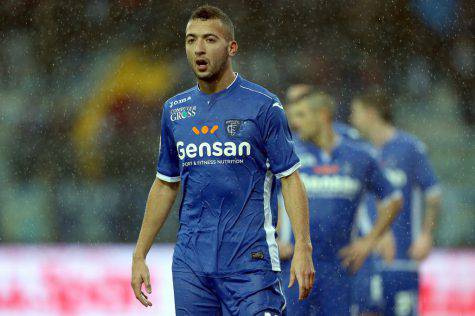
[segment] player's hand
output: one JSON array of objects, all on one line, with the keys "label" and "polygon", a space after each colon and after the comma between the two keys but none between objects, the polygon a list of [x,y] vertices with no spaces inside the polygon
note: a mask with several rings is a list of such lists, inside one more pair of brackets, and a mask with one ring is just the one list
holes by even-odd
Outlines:
[{"label": "player's hand", "polygon": [[421,261],[427,258],[430,253],[432,249],[433,243],[433,239],[431,234],[429,233],[423,233],[414,241],[409,250],[409,254],[411,258],[417,261]]},{"label": "player's hand", "polygon": [[148,294],[151,294],[152,290],[151,287],[149,270],[146,264],[144,259],[139,258],[139,259],[134,258],[132,265],[132,272],[131,285],[134,292],[135,296],[145,307],[152,306],[152,303],[148,299],[147,295],[142,291],[142,284],[145,284],[145,287]]},{"label": "player's hand", "polygon": [[359,270],[368,256],[370,254],[376,243],[375,240],[367,236],[362,238],[358,238],[349,245],[343,248],[339,252],[339,254],[342,259],[342,265],[347,268],[354,273]]},{"label": "player's hand", "polygon": [[312,258],[312,248],[311,243],[296,243],[294,249],[294,253],[293,258],[291,263],[290,276],[290,281],[288,287],[292,287],[296,279],[299,285],[299,301],[307,298],[313,287],[315,275],[315,271]]},{"label": "player's hand", "polygon": [[387,231],[383,236],[379,242],[377,244],[376,249],[375,249],[378,254],[380,254],[384,261],[389,264],[393,262],[395,257],[396,251],[396,249],[394,237],[393,233],[391,231]]},{"label": "player's hand", "polygon": [[293,246],[289,243],[278,243],[279,249],[279,256],[281,260],[287,260],[291,259],[294,252]]}]

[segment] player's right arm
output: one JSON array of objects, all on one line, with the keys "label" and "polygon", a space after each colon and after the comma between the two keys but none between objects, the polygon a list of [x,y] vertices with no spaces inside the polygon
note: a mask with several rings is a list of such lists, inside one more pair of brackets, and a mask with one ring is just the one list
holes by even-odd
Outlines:
[{"label": "player's right arm", "polygon": [[179,189],[179,182],[168,182],[161,180],[157,177],[151,187],[148,197],[144,216],[137,244],[133,255],[132,270],[132,277],[131,284],[137,299],[145,306],[153,306],[141,289],[144,283],[147,293],[151,294],[151,287],[149,271],[145,261],[146,256],[150,249],[154,240],[167,218],[173,205]]},{"label": "player's right arm", "polygon": [[353,272],[358,271],[368,256],[376,247],[379,241],[389,229],[391,224],[399,213],[403,202],[401,192],[395,189],[384,175],[383,171],[375,159],[372,156],[369,161],[369,165],[365,185],[369,191],[373,192],[380,201],[378,208],[378,215],[375,223],[371,230],[366,236],[357,239],[350,244],[339,251],[339,253],[342,258],[342,264],[347,267]]},{"label": "player's right arm", "polygon": [[180,177],[179,162],[178,156],[172,130],[169,126],[170,122],[166,103],[163,109],[161,124],[161,133],[156,178],[150,190],[148,197],[144,216],[137,244],[133,255],[131,284],[137,299],[145,306],[151,306],[152,304],[141,289],[144,283],[148,294],[151,294],[151,288],[149,271],[145,260],[154,240],[168,216],[178,193]]}]

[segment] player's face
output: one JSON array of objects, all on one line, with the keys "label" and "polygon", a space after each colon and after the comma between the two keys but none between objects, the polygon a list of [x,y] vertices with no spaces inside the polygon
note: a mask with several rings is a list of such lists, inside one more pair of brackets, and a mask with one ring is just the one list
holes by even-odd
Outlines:
[{"label": "player's face", "polygon": [[368,107],[365,107],[360,101],[356,100],[352,102],[351,109],[350,121],[352,125],[360,131],[363,135],[366,134],[367,127],[371,124],[369,115],[368,111]]},{"label": "player's face", "polygon": [[292,129],[290,130],[296,131],[295,115],[296,109],[294,105],[295,104],[289,104],[286,108],[286,114],[288,119],[289,125],[289,127]]},{"label": "player's face", "polygon": [[186,36],[185,43],[187,58],[193,71],[198,79],[206,81],[210,81],[220,77],[220,75],[230,63],[230,56],[233,56],[237,50],[237,45],[235,41],[229,41],[226,36],[227,32],[221,21],[217,19],[203,20],[195,19],[189,21],[186,30]]},{"label": "player's face", "polygon": [[321,127],[320,117],[321,115],[320,111],[313,110],[311,106],[305,101],[301,101],[296,103],[292,105],[291,124],[295,129],[298,133],[301,138],[305,140],[310,140],[319,134],[319,127]]}]

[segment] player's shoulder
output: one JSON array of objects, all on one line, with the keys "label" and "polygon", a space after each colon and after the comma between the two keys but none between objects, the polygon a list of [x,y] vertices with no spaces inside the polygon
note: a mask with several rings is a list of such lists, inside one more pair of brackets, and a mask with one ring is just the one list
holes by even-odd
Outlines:
[{"label": "player's shoulder", "polygon": [[397,141],[402,145],[406,146],[408,150],[415,151],[422,153],[426,153],[427,149],[426,145],[415,135],[405,131],[399,130],[397,130]]},{"label": "player's shoulder", "polygon": [[356,160],[366,161],[371,160],[377,160],[377,156],[378,154],[376,149],[370,144],[366,142],[356,142],[349,139],[342,138],[341,143],[342,148],[347,152],[349,157],[353,158]]},{"label": "player's shoulder", "polygon": [[196,92],[197,87],[195,86],[194,86],[184,91],[178,93],[173,96],[164,102],[164,109],[170,109],[177,106],[185,106],[190,105],[190,102],[192,102],[193,97]]},{"label": "player's shoulder", "polygon": [[245,79],[241,77],[239,84],[239,94],[242,96],[248,97],[260,104],[272,106],[276,103],[281,107],[282,106],[277,96],[271,92],[267,89],[260,85]]},{"label": "player's shoulder", "polygon": [[336,133],[344,137],[355,141],[359,141],[361,140],[361,136],[359,132],[356,129],[349,125],[341,122],[335,121],[333,124],[334,129]]}]

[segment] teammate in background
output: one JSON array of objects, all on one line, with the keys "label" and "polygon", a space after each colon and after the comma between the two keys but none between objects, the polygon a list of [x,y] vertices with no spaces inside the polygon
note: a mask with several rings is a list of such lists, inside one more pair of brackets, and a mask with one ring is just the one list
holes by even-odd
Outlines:
[{"label": "teammate in background", "polygon": [[[286,111],[289,118],[289,124],[293,132],[295,132],[294,126],[292,126],[293,122],[292,117],[293,113],[293,109],[292,105],[302,99],[312,94],[319,92],[317,88],[309,84],[300,83],[292,85],[287,89],[286,96]],[[348,139],[360,142],[362,141],[358,131],[350,125],[335,120],[333,123],[333,128],[336,133],[341,136]]]},{"label": "teammate in background", "polygon": [[[395,262],[389,265],[382,262],[380,271],[382,282],[382,295],[384,302],[381,312],[385,315],[416,315],[418,304],[418,267],[417,263],[425,259],[430,253],[433,243],[433,232],[436,225],[438,213],[440,206],[441,196],[436,177],[427,157],[425,146],[415,137],[394,127],[391,117],[391,105],[387,97],[382,91],[374,90],[356,97],[353,101],[351,119],[352,123],[360,132],[366,138],[377,148],[379,158],[389,179],[393,185],[402,191],[404,201],[401,213],[392,225],[392,230],[395,240]],[[421,190],[425,197],[425,214],[424,219],[420,208],[415,205],[419,201],[414,195],[416,190]]]},{"label": "teammate in background", "polygon": [[[331,97],[323,93],[312,93],[291,105],[293,113],[292,122],[302,140],[296,142],[296,150],[302,164],[301,175],[309,197],[311,238],[314,246],[313,257],[317,271],[315,286],[307,301],[299,302],[295,288],[286,289],[288,315],[350,315],[351,295],[351,279],[350,272],[358,270],[398,213],[401,203],[400,193],[394,190],[382,172],[376,160],[366,150],[362,149],[354,142],[336,134],[333,127],[333,116],[334,102]],[[365,192],[373,192],[381,202],[380,215],[372,230],[367,236],[350,242],[355,214]],[[288,245],[283,235],[279,242],[283,248],[291,251],[281,255],[291,256],[292,244],[292,237]],[[283,262],[284,278],[289,275],[289,261]]]},{"label": "teammate in background", "polygon": [[228,16],[216,7],[202,6],[193,12],[186,27],[185,46],[188,60],[198,81],[198,85],[171,98],[163,106],[160,145],[156,177],[149,194],[142,226],[133,257],[132,272],[132,286],[137,299],[145,306],[151,306],[151,302],[141,288],[144,282],[147,294],[151,292],[149,271],[145,259],[153,241],[167,217],[177,194],[179,181],[184,194],[180,209],[180,225],[172,264],[176,311],[176,315],[281,315],[286,305],[279,276],[280,266],[275,230],[277,207],[275,179],[281,178],[283,195],[296,240],[295,250],[291,267],[291,284],[297,279],[299,286],[299,299],[306,298],[313,286],[314,274],[309,226],[307,197],[298,172],[300,162],[294,151],[294,146],[283,108],[276,96],[260,86],[250,82],[233,72],[231,61],[238,48],[234,35],[234,27]]}]

